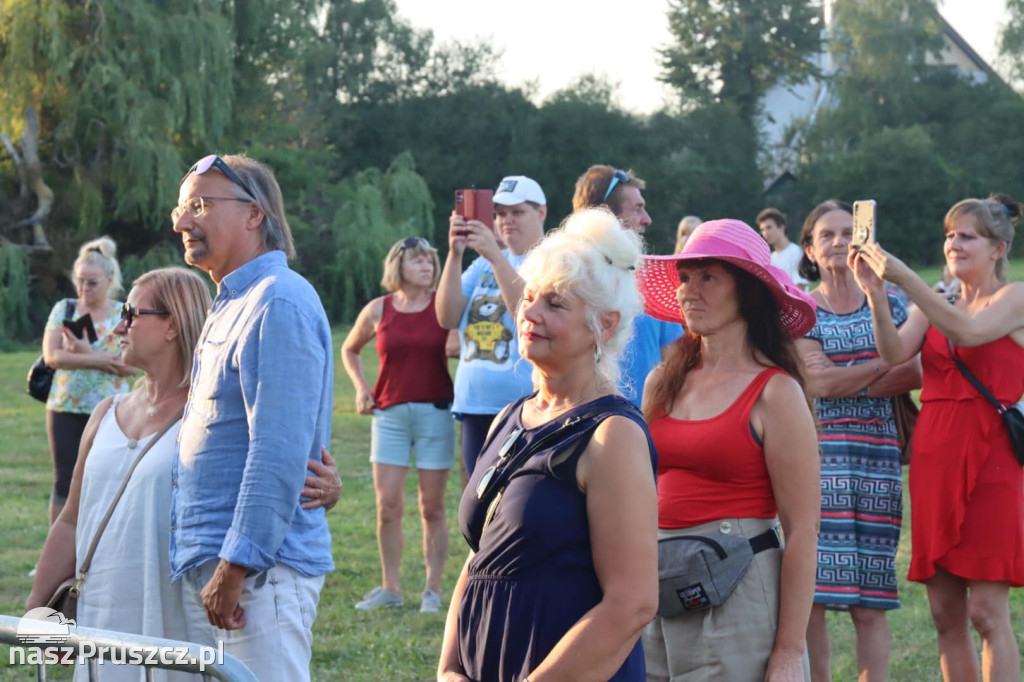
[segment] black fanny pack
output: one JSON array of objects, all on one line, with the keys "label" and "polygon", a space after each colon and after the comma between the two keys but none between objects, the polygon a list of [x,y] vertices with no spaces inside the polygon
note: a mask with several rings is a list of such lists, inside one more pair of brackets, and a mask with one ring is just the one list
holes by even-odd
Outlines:
[{"label": "black fanny pack", "polygon": [[722,534],[712,537],[697,535],[683,535],[663,539],[658,542],[659,596],[658,616],[672,617],[721,605],[735,589],[745,574],[757,553],[782,546],[778,530],[774,527],[752,538]]}]

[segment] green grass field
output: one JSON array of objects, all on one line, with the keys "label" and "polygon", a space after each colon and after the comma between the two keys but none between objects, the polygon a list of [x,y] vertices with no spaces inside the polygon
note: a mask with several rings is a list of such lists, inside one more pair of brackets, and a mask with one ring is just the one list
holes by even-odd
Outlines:
[{"label": "green grass field", "polygon": [[[332,445],[345,484],[341,502],[329,515],[337,570],[327,578],[314,631],[313,678],[322,681],[344,680],[358,682],[433,680],[445,614],[419,614],[418,604],[423,585],[422,554],[414,478],[409,480],[406,491],[405,544],[402,573],[406,607],[377,613],[356,612],[351,606],[379,582],[379,564],[375,540],[374,501],[370,466],[368,462],[370,419],[355,414],[352,388],[339,362],[336,366],[336,393]],[[38,350],[0,354],[0,497],[3,501],[0,524],[0,613],[19,616],[30,586],[27,573],[33,566],[44,538],[51,471],[45,434],[43,405],[25,395],[25,375]],[[893,649],[890,680],[922,682],[941,679],[924,587],[904,582],[909,552],[909,500],[905,505],[904,533],[897,561],[903,608],[890,614]],[[856,679],[853,631],[848,615],[833,612],[828,616],[833,638],[833,674],[836,681]],[[467,551],[455,521],[461,482],[452,480],[447,493],[451,547],[444,588],[450,592]],[[0,681],[35,681],[35,670],[29,666],[10,667],[8,647],[0,644]],[[1011,607],[1019,642],[1024,646],[1024,591],[1015,591]],[[368,376],[376,376],[376,357],[369,345],[363,357]],[[70,671],[50,666],[50,679],[69,680]],[[342,338],[340,329],[335,338],[335,349]]]}]

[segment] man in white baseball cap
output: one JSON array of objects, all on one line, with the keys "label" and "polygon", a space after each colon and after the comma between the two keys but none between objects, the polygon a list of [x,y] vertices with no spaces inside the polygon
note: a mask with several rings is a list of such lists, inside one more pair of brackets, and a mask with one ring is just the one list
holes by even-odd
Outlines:
[{"label": "man in white baseball cap", "polygon": [[539,184],[534,180],[526,176],[508,176],[502,180],[494,195],[494,202],[504,205],[514,205],[525,202],[530,202],[539,206],[546,205],[546,198]]},{"label": "man in white baseball cap", "polygon": [[[544,192],[536,181],[525,175],[504,177],[493,196],[495,213],[494,230],[478,220],[467,220],[455,213],[450,217],[449,248],[435,300],[436,315],[442,327],[460,330],[461,355],[455,378],[455,394],[452,412],[462,423],[462,454],[467,474],[471,475],[478,455],[494,417],[505,405],[532,392],[531,364],[520,358],[515,323],[516,307],[522,295],[522,283],[517,273],[527,251],[543,237],[547,210]],[[462,258],[467,246],[480,255],[461,273]],[[502,250],[498,237],[508,246]]]}]

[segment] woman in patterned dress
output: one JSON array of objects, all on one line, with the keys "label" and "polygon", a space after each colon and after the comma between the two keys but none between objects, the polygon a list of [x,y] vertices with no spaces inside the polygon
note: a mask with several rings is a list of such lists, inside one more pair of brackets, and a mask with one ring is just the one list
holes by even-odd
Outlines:
[{"label": "woman in patterned dress", "polygon": [[[920,364],[916,357],[896,367],[884,362],[876,351],[869,306],[846,262],[852,234],[852,211],[847,204],[832,200],[819,205],[808,216],[799,237],[805,253],[799,273],[809,280],[822,282],[811,294],[817,305],[817,324],[797,345],[806,364],[808,392],[814,396],[820,427],[822,511],[814,605],[807,635],[813,681],[830,680],[830,643],[825,617],[826,608],[849,610],[857,636],[857,663],[860,679],[885,680],[890,651],[886,610],[899,608],[895,567],[902,516],[901,450],[898,446],[891,397],[921,385]],[[902,324],[908,315],[897,297],[888,294],[895,323]]]},{"label": "woman in patterned dress", "polygon": [[[54,469],[54,483],[49,510],[50,525],[57,518],[66,501],[82,435],[93,409],[103,398],[130,390],[126,376],[136,372],[121,361],[117,336],[112,332],[119,319],[121,304],[116,298],[122,291],[120,270],[116,258],[116,244],[108,237],[103,237],[83,244],[73,267],[73,279],[78,297],[74,299],[62,299],[52,309],[46,324],[42,347],[44,362],[56,370],[46,405],[46,426]],[[77,319],[90,314],[97,336],[96,342],[74,336],[63,324],[64,319]]]}]

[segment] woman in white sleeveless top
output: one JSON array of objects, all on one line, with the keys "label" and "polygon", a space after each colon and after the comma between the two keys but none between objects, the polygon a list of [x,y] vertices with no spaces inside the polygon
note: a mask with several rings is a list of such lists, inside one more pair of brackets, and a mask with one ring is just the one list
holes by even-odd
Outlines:
[{"label": "woman in white sleeveless top", "polygon": [[[186,640],[180,581],[171,584],[169,561],[171,474],[181,413],[187,400],[194,348],[211,302],[205,281],[193,271],[182,268],[166,268],[146,273],[135,282],[114,332],[119,336],[123,360],[146,373],[132,392],[103,400],[95,409],[85,430],[67,504],[49,531],[26,608],[42,607],[61,581],[77,572],[110,504],[138,453],[176,414],[178,419],[145,455],[137,467],[101,536],[78,602],[77,625],[171,639]],[[332,471],[322,470],[312,485],[324,491],[305,504],[331,506],[340,491],[340,481]],[[145,680],[143,667],[106,664],[98,666],[100,681]],[[157,680],[191,680],[192,675],[156,670]],[[85,669],[81,667],[75,679],[88,679]]]}]

